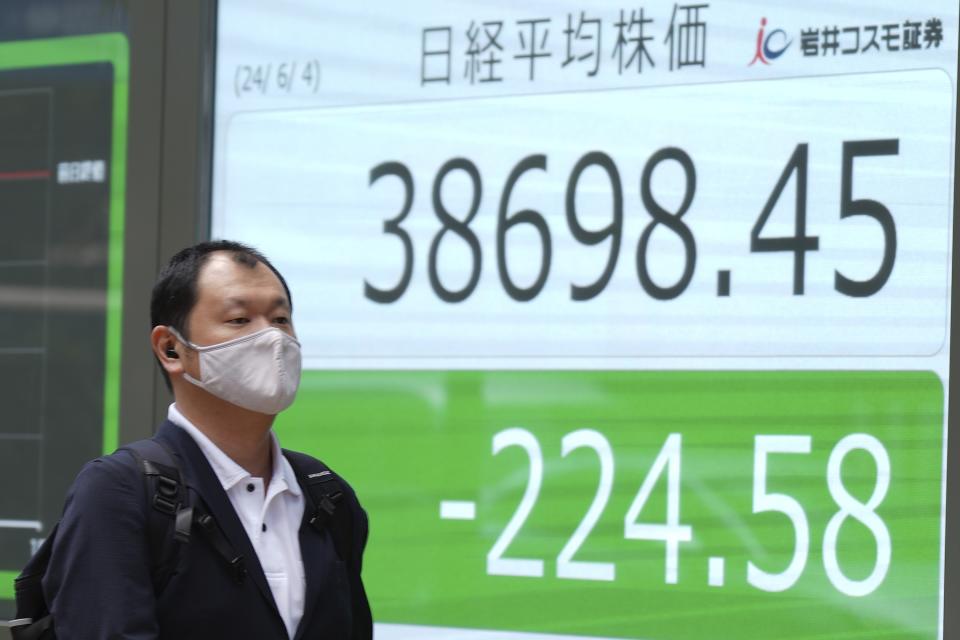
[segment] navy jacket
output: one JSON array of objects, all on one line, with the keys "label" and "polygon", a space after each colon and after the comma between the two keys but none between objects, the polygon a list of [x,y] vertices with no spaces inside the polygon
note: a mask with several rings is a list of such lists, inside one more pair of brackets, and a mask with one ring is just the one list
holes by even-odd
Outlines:
[{"label": "navy jacket", "polygon": [[[227,496],[204,455],[188,433],[167,420],[155,436],[176,455],[193,504],[202,501],[238,554],[245,557],[248,576],[239,584],[221,557],[197,534],[187,544],[176,543],[176,570],[158,596],[154,591],[151,565],[158,554],[149,547],[146,527],[149,507],[145,479],[132,454],[123,450],[88,463],[78,475],[68,495],[43,586],[59,640],[147,640],[288,639],[288,635],[255,552]],[[307,506],[298,535],[306,579],[304,612],[295,639],[368,640],[373,636],[370,609],[360,577],[362,554],[368,531],[367,518],[352,489],[344,482],[345,499],[337,508],[350,508],[353,519],[352,558],[340,562],[330,532],[318,532],[306,522],[312,510],[304,487]]]}]

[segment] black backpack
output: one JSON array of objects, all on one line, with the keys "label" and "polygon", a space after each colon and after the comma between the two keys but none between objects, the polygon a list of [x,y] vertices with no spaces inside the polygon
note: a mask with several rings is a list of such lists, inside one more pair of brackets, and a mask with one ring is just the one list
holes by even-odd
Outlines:
[{"label": "black backpack", "polygon": [[[147,488],[148,512],[147,532],[152,558],[152,575],[154,592],[159,595],[171,577],[176,564],[178,546],[171,542],[188,543],[195,530],[206,540],[229,567],[235,580],[242,583],[247,575],[244,557],[237,554],[212,517],[201,504],[190,504],[187,487],[183,480],[174,455],[156,439],[144,439],[122,447],[132,453],[142,471]],[[313,513],[309,522],[318,532],[329,528],[339,559],[347,563],[351,557],[353,536],[351,515],[348,508],[336,508],[343,500],[344,492],[339,478],[323,463],[306,454],[284,450],[284,454],[302,485],[306,487]],[[16,619],[7,623],[14,640],[55,640],[53,619],[43,593],[42,580],[47,570],[58,527],[58,522],[15,581]],[[171,536],[171,518],[174,522]]]}]

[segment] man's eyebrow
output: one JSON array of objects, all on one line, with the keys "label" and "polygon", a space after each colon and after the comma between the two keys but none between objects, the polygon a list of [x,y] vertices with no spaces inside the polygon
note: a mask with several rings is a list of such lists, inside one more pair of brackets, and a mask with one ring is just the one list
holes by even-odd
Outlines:
[{"label": "man's eyebrow", "polygon": [[[227,297],[225,300],[225,306],[229,307],[236,306],[247,308],[249,305],[247,298],[238,297]],[[279,296],[273,300],[270,308],[274,309],[278,307],[282,307],[286,309],[290,308],[289,301],[283,296]]]}]

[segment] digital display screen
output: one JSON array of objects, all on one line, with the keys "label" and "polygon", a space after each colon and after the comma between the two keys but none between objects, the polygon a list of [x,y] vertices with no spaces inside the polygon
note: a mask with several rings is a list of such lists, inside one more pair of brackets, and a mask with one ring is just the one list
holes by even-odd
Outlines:
[{"label": "digital display screen", "polygon": [[648,640],[881,638],[942,638],[956,93],[960,7],[955,3],[852,2],[775,7],[743,2],[669,3],[368,3],[334,8],[316,1],[220,0],[218,12],[212,236],[248,242],[268,255],[290,282],[305,368],[297,402],[276,421],[282,444],[320,456],[354,485],[372,520],[364,572],[379,639],[631,638]]},{"label": "digital display screen", "polygon": [[0,620],[14,615],[14,579],[58,521],[67,490],[84,463],[118,446],[119,373],[127,103],[127,40],[115,33],[0,43],[0,218],[4,222],[0,242],[0,399],[5,414],[0,423],[0,531]]}]

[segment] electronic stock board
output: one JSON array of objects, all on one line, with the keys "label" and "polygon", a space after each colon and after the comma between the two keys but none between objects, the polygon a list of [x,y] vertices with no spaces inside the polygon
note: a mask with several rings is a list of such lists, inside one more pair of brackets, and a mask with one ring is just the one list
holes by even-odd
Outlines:
[{"label": "electronic stock board", "polygon": [[319,455],[353,482],[372,519],[364,572],[380,639],[633,638],[645,640],[887,638],[942,637],[958,18],[956,2],[745,3],[510,3],[370,2],[339,6],[301,0],[279,3],[221,0],[218,19],[212,235],[249,242],[265,252],[289,279],[306,366],[298,400],[276,423],[282,444]]}]

